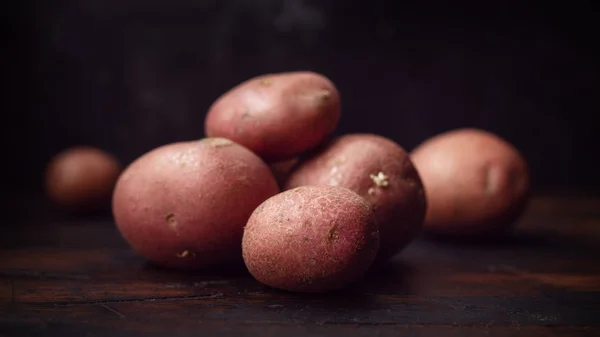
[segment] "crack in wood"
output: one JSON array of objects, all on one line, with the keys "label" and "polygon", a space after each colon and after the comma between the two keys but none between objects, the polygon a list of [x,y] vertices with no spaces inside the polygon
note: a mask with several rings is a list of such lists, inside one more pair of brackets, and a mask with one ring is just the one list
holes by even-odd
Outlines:
[{"label": "crack in wood", "polygon": [[126,318],[125,315],[113,308],[103,303],[99,305],[102,306],[104,308],[117,315],[119,318],[124,319]]}]

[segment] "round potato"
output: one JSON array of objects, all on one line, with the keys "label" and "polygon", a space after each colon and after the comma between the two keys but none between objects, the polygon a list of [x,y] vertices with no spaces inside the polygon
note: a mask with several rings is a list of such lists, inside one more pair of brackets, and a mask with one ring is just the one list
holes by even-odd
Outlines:
[{"label": "round potato", "polygon": [[440,134],[425,141],[411,152],[411,157],[423,180],[428,200],[428,207],[424,228],[427,233],[446,236],[460,236],[464,237],[495,234],[505,231],[520,215],[526,203],[529,189],[529,176],[526,162],[516,148],[496,135],[486,131],[477,129],[457,129]]},{"label": "round potato", "polygon": [[191,269],[211,267],[216,265],[241,262],[241,240],[244,226],[253,210],[262,202],[279,191],[277,184],[269,168],[260,158],[244,147],[229,140],[221,138],[206,138],[198,141],[181,142],[165,145],[148,152],[129,165],[118,180],[113,197],[113,213],[119,231],[135,252],[152,262],[167,267]]},{"label": "round potato", "polygon": [[109,207],[112,193],[114,187],[122,168],[116,157],[98,148],[86,146],[78,146],[67,149],[53,157],[49,163],[45,172],[45,186],[48,197],[61,207],[73,211],[94,211]]},{"label": "round potato", "polygon": [[274,288],[297,292],[324,292],[340,289],[362,278],[375,258],[379,245],[379,235],[377,227],[373,220],[370,205],[362,198],[348,189],[337,187],[306,186],[283,192],[268,199],[253,212],[245,228],[242,243],[244,261],[250,273],[259,281]]},{"label": "round potato", "polygon": [[210,108],[205,119],[205,134],[210,137],[225,137],[247,147],[269,163],[292,158],[315,147],[334,131],[340,118],[340,98],[337,89],[329,79],[317,73],[305,71],[262,75],[243,82],[217,99]]},{"label": "round potato", "polygon": [[365,198],[374,209],[374,216],[381,234],[381,245],[376,262],[384,262],[401,250],[420,233],[426,208],[426,201],[420,177],[405,150],[392,140],[373,134],[350,134],[336,138],[319,152],[302,163],[292,172],[285,185],[284,190],[306,185],[329,186],[339,186],[348,188]]}]

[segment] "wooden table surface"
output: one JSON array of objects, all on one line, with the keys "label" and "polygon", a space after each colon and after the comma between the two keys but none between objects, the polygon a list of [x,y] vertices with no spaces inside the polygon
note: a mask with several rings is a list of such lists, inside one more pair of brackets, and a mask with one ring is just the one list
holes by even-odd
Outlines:
[{"label": "wooden table surface", "polygon": [[551,336],[555,335],[600,336],[600,200],[591,198],[536,197],[512,236],[489,243],[448,243],[419,238],[391,262],[387,269],[369,275],[365,281],[346,291],[325,295],[300,295],[268,289],[255,281],[245,271],[226,270],[197,273],[183,273],[157,268],[131,253],[119,236],[111,220],[32,221],[5,229],[0,241],[0,336],[201,336],[210,335],[233,336],[480,336]]}]

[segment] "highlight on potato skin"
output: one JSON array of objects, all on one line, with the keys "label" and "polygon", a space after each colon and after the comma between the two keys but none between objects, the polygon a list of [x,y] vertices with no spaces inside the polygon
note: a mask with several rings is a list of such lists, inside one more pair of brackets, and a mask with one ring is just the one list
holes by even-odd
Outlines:
[{"label": "highlight on potato skin", "polygon": [[405,248],[421,231],[427,203],[419,174],[415,169],[407,152],[395,142],[385,137],[373,134],[357,134],[345,134],[334,139],[324,146],[316,153],[298,165],[290,175],[284,187],[286,189],[309,185],[322,186],[339,186],[348,188],[364,198],[374,209],[374,216],[380,228],[381,236],[381,246],[376,263],[385,262]]},{"label": "highlight on potato skin", "polygon": [[127,167],[118,180],[113,197],[113,214],[118,230],[134,252],[155,264],[165,267],[181,269],[200,269],[223,265],[241,263],[241,241],[244,225],[255,208],[263,201],[279,192],[277,183],[266,163],[248,149],[230,140],[222,138],[206,138],[196,141],[187,141],[163,145],[139,157]]},{"label": "highlight on potato skin", "polygon": [[241,83],[222,95],[211,105],[205,119],[205,134],[209,137],[222,137],[230,139],[248,148],[269,163],[290,159],[318,146],[334,131],[340,119],[341,112],[339,92],[333,82],[321,74],[308,71],[291,72],[261,75],[250,79]]},{"label": "highlight on potato skin", "polygon": [[122,168],[118,159],[111,154],[101,149],[90,146],[75,146],[66,149],[52,157],[45,170],[44,183],[47,197],[60,207],[68,211],[79,212],[97,211],[109,208],[112,192]]},{"label": "highlight on potato skin", "polygon": [[424,227],[425,233],[445,237],[469,237],[497,235],[510,229],[525,209],[529,198],[530,179],[526,160],[514,146],[497,135],[481,129],[466,128],[448,131],[427,139],[411,152],[411,157],[422,177],[428,200],[428,207]]},{"label": "highlight on potato skin", "polygon": [[360,196],[346,188],[326,186],[302,186],[278,194],[266,200],[253,212],[245,228],[242,244],[243,259],[250,273],[260,282],[271,287],[294,292],[315,293],[337,290],[345,287],[361,279],[369,269],[379,249],[379,230],[373,219],[370,205]]}]

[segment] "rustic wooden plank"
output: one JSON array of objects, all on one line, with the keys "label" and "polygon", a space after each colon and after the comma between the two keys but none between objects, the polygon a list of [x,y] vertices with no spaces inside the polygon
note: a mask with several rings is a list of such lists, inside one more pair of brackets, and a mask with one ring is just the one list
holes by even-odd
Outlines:
[{"label": "rustic wooden plank", "polygon": [[215,321],[227,321],[233,323],[292,324],[336,324],[391,325],[395,324],[412,325],[495,325],[590,326],[599,327],[598,314],[600,307],[600,297],[598,293],[556,294],[515,298],[498,296],[461,297],[407,296],[384,296],[378,295],[374,298],[360,294],[335,297],[327,296],[303,297],[299,296],[278,298],[259,294],[247,294],[242,298],[231,296],[205,296],[192,299],[184,298],[109,301],[69,304],[29,304],[16,306],[1,322],[37,319],[46,322],[58,319],[63,322],[108,325],[118,321],[139,322],[146,325],[167,326],[195,325],[201,323],[208,324]]},{"label": "rustic wooden plank", "polygon": [[[122,301],[172,299],[193,299],[203,297],[217,297],[226,296],[242,300],[248,298],[248,294],[262,294],[263,299],[294,299],[296,295],[278,292],[267,288],[250,278],[238,279],[216,279],[198,278],[194,281],[180,282],[125,281],[113,282],[49,280],[15,280],[11,294],[7,287],[5,297],[20,303],[41,303],[56,304],[83,303],[101,301],[115,302]],[[554,292],[596,292],[600,290],[600,277],[587,275],[533,274],[524,276],[494,273],[487,274],[469,273],[457,273],[444,275],[417,276],[407,280],[367,280],[354,288],[350,288],[345,292],[359,292],[370,301],[384,302],[389,301],[403,301],[418,296],[460,298],[488,296],[499,296],[513,298],[544,295],[548,296]]]},{"label": "rustic wooden plank", "polygon": [[[584,293],[579,296],[572,296],[561,299],[560,305],[556,303],[556,298],[541,297],[521,298],[517,299],[493,296],[486,297],[448,298],[417,296],[410,298],[378,298],[372,301],[359,295],[354,297],[333,299],[325,298],[304,299],[297,297],[290,299],[276,299],[266,298],[260,294],[252,295],[239,301],[228,297],[204,298],[191,301],[161,301],[148,305],[144,302],[106,303],[124,317],[136,320],[146,320],[150,317],[158,318],[162,324],[173,325],[181,321],[181,317],[194,321],[209,321],[222,320],[236,322],[249,322],[269,324],[275,323],[326,324],[415,324],[476,325],[480,324],[499,325],[575,325],[598,326],[598,312],[599,306],[598,295]],[[78,314],[85,309],[77,308]]]},{"label": "rustic wooden plank", "polygon": [[45,247],[61,247],[65,249],[96,248],[127,248],[125,241],[120,236],[114,223],[111,218],[91,221],[83,219],[64,220],[51,222],[47,222],[41,221],[33,223],[10,226],[8,230],[0,238],[0,248],[9,249],[22,249],[34,247],[38,248]]},{"label": "rustic wooden plank", "polygon": [[[207,280],[190,283],[176,282],[156,282],[132,281],[110,282],[80,281],[50,280],[14,280],[14,301],[20,303],[49,303],[55,305],[73,303],[88,303],[105,301],[110,302],[144,300],[152,301],[163,299],[183,298],[192,299],[201,297],[222,295],[223,290],[239,291],[240,285],[225,287],[229,284],[235,283],[231,280]],[[254,283],[249,278],[246,283]]]},{"label": "rustic wooden plank", "polygon": [[82,279],[88,279],[90,276],[86,273],[93,272],[100,273],[104,267],[109,270],[123,269],[128,261],[115,258],[115,254],[120,252],[113,249],[95,249],[69,250],[57,248],[45,248],[37,249],[21,248],[23,249],[5,250],[0,251],[0,270],[8,276],[21,270],[24,276],[29,274],[50,277]]},{"label": "rustic wooden plank", "polygon": [[[262,288],[244,269],[196,273],[188,273],[162,269],[147,265],[144,260],[124,251],[107,250],[103,251],[92,250],[86,252],[80,251],[72,256],[64,252],[46,252],[41,259],[35,259],[28,251],[3,260],[0,275],[15,280],[15,297],[22,301],[39,302],[49,298],[81,298],[87,296],[98,300],[112,296],[135,296],[139,294],[154,293],[164,297],[194,295],[202,288],[212,284],[220,284],[223,292],[231,294],[249,289],[262,292]],[[597,259],[593,256],[582,259],[564,259],[556,264],[554,259],[521,259],[521,265],[514,263],[509,264],[491,263],[499,254],[493,254],[482,261],[481,257],[471,258],[469,254],[452,251],[452,255],[443,255],[424,244],[413,246],[400,260],[390,264],[386,269],[371,272],[361,285],[361,291],[376,293],[429,294],[439,296],[476,296],[483,295],[516,296],[540,292],[553,288],[572,291],[598,291],[600,286]],[[542,267],[540,272],[535,270],[536,264]],[[560,269],[576,269],[566,272]]]},{"label": "rustic wooden plank", "polygon": [[49,280],[14,280],[14,297],[17,303],[37,304],[36,310],[46,311],[50,315],[66,315],[73,310],[79,316],[86,306],[107,305],[124,314],[142,318],[147,314],[149,318],[167,311],[174,315],[171,319],[176,321],[178,315],[190,315],[187,311],[196,313],[195,319],[223,319],[271,322],[310,322],[337,323],[410,324],[448,324],[458,322],[469,324],[491,320],[505,324],[542,324],[565,325],[570,324],[595,325],[600,306],[600,296],[596,275],[547,275],[533,274],[526,277],[506,274],[480,274],[453,273],[427,276],[393,283],[383,279],[375,279],[343,292],[324,295],[300,295],[268,289],[249,278],[199,281],[194,283],[134,282],[109,282]]},{"label": "rustic wooden plank", "polygon": [[598,336],[600,329],[596,327],[566,326],[562,327],[540,326],[492,326],[480,324],[474,326],[456,325],[373,325],[347,324],[325,325],[306,324],[300,325],[278,324],[242,323],[232,324],[228,322],[200,322],[192,326],[186,325],[176,325],[168,327],[158,327],[131,322],[122,323],[116,322],[114,326],[94,326],[87,324],[71,324],[58,321],[50,323],[26,324],[18,323],[0,325],[0,334],[11,336],[37,336],[37,335],[62,337],[66,335],[76,335],[92,337],[100,336],[123,337],[165,337],[194,337],[201,336],[252,337],[256,336],[267,337],[321,337],[328,336],[379,337],[390,337],[405,336],[424,337],[437,336],[460,337],[482,336],[499,337],[511,336],[520,337],[573,336]]},{"label": "rustic wooden plank", "polygon": [[[512,274],[490,273],[485,274],[479,273],[456,273],[443,281],[462,282],[470,285],[481,284],[487,286],[496,285],[500,287],[514,288],[516,284],[525,284],[537,286],[544,286],[564,289],[570,291],[579,291],[600,292],[600,275],[575,275],[552,273],[545,274],[543,273],[524,273]],[[530,288],[527,292],[535,290]]]},{"label": "rustic wooden plank", "polygon": [[151,280],[157,282],[184,282],[188,280],[192,282],[199,277],[229,277],[250,276],[243,265],[220,268],[208,271],[186,272],[162,268],[151,264],[128,249],[101,248],[83,249],[68,249],[44,247],[45,248],[27,248],[16,250],[0,250],[0,278],[43,280],[87,281],[96,280],[116,281],[125,280]]},{"label": "rustic wooden plank", "polygon": [[531,198],[527,211],[529,213],[564,216],[585,215],[600,216],[600,197],[596,196],[587,196],[583,197],[577,196],[567,196],[561,195],[557,196],[537,195]]},{"label": "rustic wooden plank", "polygon": [[596,262],[600,257],[600,249],[577,240],[577,241],[564,240],[557,242],[552,240],[523,238],[511,242],[479,243],[432,242],[424,240],[416,240],[404,251],[392,260],[390,264],[391,269],[395,268],[394,263],[404,263],[419,269],[435,272],[445,271],[484,272],[493,272],[500,271],[508,273],[554,273],[593,274],[600,273],[600,265]]},{"label": "rustic wooden plank", "polygon": [[591,246],[600,240],[600,216],[596,216],[592,217],[588,216],[576,217],[572,216],[568,217],[564,216],[542,216],[535,214],[531,214],[523,217],[518,223],[514,230],[517,235],[523,236],[528,235],[532,237],[551,239],[559,242],[564,240],[569,241],[579,241]]}]

